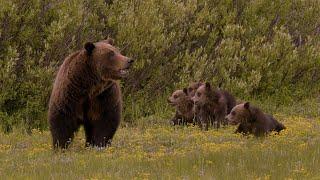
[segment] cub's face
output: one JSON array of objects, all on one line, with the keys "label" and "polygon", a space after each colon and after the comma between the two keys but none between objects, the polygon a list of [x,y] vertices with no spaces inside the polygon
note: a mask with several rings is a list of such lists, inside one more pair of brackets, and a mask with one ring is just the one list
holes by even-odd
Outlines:
[{"label": "cub's face", "polygon": [[195,94],[198,88],[202,85],[204,84],[201,82],[193,82],[189,84],[188,91],[188,95],[191,97],[193,97]]},{"label": "cub's face", "polygon": [[173,106],[176,106],[181,104],[185,102],[188,97],[187,90],[188,89],[183,89],[185,90],[177,90],[174,92],[173,93],[168,99],[168,103]]},{"label": "cub's face", "polygon": [[242,122],[246,122],[250,115],[249,106],[249,102],[241,104],[235,106],[227,116],[226,115],[226,120],[229,124],[234,125],[240,124]]},{"label": "cub's face", "polygon": [[91,60],[95,69],[100,77],[104,80],[115,79],[120,79],[124,77],[128,74],[128,70],[132,64],[133,60],[121,54],[119,50],[113,46],[113,40],[109,39],[105,40],[104,40],[94,43],[86,43],[85,48],[87,52],[88,55],[91,56]]},{"label": "cub's face", "polygon": [[193,101],[196,106],[201,106],[205,104],[207,102],[208,98],[207,96],[209,91],[211,90],[210,84],[209,83],[205,83],[207,84],[202,85],[196,90],[195,94],[192,98]]}]

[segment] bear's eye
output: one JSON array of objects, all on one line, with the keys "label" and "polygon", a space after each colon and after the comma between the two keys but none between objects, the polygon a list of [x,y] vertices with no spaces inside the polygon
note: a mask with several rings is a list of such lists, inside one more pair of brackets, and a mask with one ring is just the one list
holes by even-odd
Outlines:
[{"label": "bear's eye", "polygon": [[200,97],[201,95],[200,91],[199,93],[198,91],[197,96]]},{"label": "bear's eye", "polygon": [[174,95],[174,99],[177,99],[179,97],[176,95]]},{"label": "bear's eye", "polygon": [[190,92],[194,89],[191,88],[189,88],[188,91]]},{"label": "bear's eye", "polygon": [[115,54],[115,52],[113,51],[109,51],[107,55],[109,57],[113,57]]},{"label": "bear's eye", "polygon": [[235,113],[237,112],[233,111],[232,110],[231,115],[235,116],[237,114]]}]

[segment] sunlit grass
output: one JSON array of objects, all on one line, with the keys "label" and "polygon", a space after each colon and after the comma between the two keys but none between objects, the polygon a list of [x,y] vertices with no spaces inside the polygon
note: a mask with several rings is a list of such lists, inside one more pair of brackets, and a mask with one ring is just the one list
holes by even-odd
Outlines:
[{"label": "sunlit grass", "polygon": [[131,127],[123,127],[119,129],[114,139],[113,146],[103,150],[84,148],[84,135],[82,129],[78,134],[70,149],[65,152],[54,153],[51,149],[50,133],[48,131],[42,132],[34,130],[31,136],[23,134],[17,130],[10,134],[0,134],[0,176],[6,178],[53,178],[63,179],[67,177],[72,179],[85,178],[99,179],[104,178],[158,178],[163,179],[172,178],[205,178],[232,179],[263,178],[261,179],[303,178],[320,177],[319,169],[320,165],[320,119],[307,119],[299,117],[286,117],[276,113],[277,118],[286,125],[287,129],[279,135],[271,135],[265,138],[246,137],[233,133],[235,126],[206,132],[201,131],[196,127],[171,127],[165,124]]}]

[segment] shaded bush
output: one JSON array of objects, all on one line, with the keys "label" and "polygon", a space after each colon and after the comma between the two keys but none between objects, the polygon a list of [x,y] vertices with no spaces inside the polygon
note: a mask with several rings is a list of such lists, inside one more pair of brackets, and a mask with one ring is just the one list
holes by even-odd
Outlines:
[{"label": "shaded bush", "polygon": [[305,1],[292,1],[288,0],[266,1],[255,0],[251,1],[242,0],[224,1],[213,0],[137,1],[72,0],[68,1],[39,0],[11,1],[0,0],[1,4],[0,11],[0,115],[2,128],[7,132],[15,126],[22,126],[28,131],[33,128],[45,128],[47,103],[55,73],[65,56],[79,48],[87,41],[96,41],[107,35],[113,37],[124,54],[137,59],[134,70],[129,78],[124,81],[125,120],[134,122],[136,118],[157,113],[165,108],[165,96],[175,88],[180,88],[187,85],[189,81],[202,79],[213,83],[229,90],[241,98],[254,96],[259,97],[275,95],[284,99],[294,99],[298,96],[309,96],[319,92],[320,64],[320,6],[317,0]]}]

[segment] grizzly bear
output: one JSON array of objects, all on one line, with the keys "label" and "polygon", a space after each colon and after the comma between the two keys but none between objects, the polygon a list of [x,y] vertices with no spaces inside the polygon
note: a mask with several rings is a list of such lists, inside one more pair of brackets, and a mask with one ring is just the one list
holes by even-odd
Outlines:
[{"label": "grizzly bear", "polygon": [[182,89],[184,90],[176,90],[168,99],[168,103],[177,109],[174,117],[172,118],[170,122],[174,125],[185,125],[188,123],[193,123],[194,119],[193,101],[191,99],[188,95],[188,92],[186,88]]},{"label": "grizzly bear", "polygon": [[[227,99],[227,111],[228,115],[230,113],[232,108],[236,105],[236,101],[235,98],[227,91],[218,89],[216,90],[220,93],[224,95],[223,96]],[[188,95],[192,98],[195,94],[197,89],[202,85],[204,85],[205,84],[201,81],[197,81],[199,82],[191,82],[188,87]]]},{"label": "grizzly bear", "polygon": [[225,125],[227,124],[225,120],[225,117],[230,109],[232,109],[235,104],[235,99],[231,94],[226,91],[219,90],[215,89],[216,90],[212,89],[210,83],[205,83],[198,88],[195,95],[192,99],[193,100],[195,105],[195,109],[196,119],[198,119],[198,125],[203,129],[208,130],[208,125],[212,125],[217,128],[219,128],[221,123]]},{"label": "grizzly bear", "polygon": [[263,113],[260,109],[254,106],[250,105],[250,102],[245,102],[247,103],[243,103],[236,106],[232,109],[231,113],[226,116],[226,120],[232,125],[236,125],[239,124],[238,129],[237,127],[236,133],[251,134],[253,134],[258,137],[259,136],[263,136],[267,134],[272,131],[275,131],[279,133],[281,130],[285,129],[285,126],[279,122],[271,115]]},{"label": "grizzly bear", "polygon": [[122,108],[122,98],[119,84],[117,81],[127,76],[129,68],[133,62],[133,60],[121,54],[118,49],[114,47],[112,39],[107,39],[95,43],[89,42],[85,44],[84,48],[73,53],[65,59],[63,63],[60,67],[55,80],[49,102],[48,119],[52,136],[53,145],[54,149],[61,148],[67,148],[72,140],[76,132],[82,124],[85,130],[86,138],[86,145],[104,147],[110,143],[118,127],[120,121]]},{"label": "grizzly bear", "polygon": [[201,81],[197,81],[199,82],[191,82],[188,87],[187,92],[188,90],[188,95],[192,98],[195,94],[197,89],[202,85],[205,84]]}]

